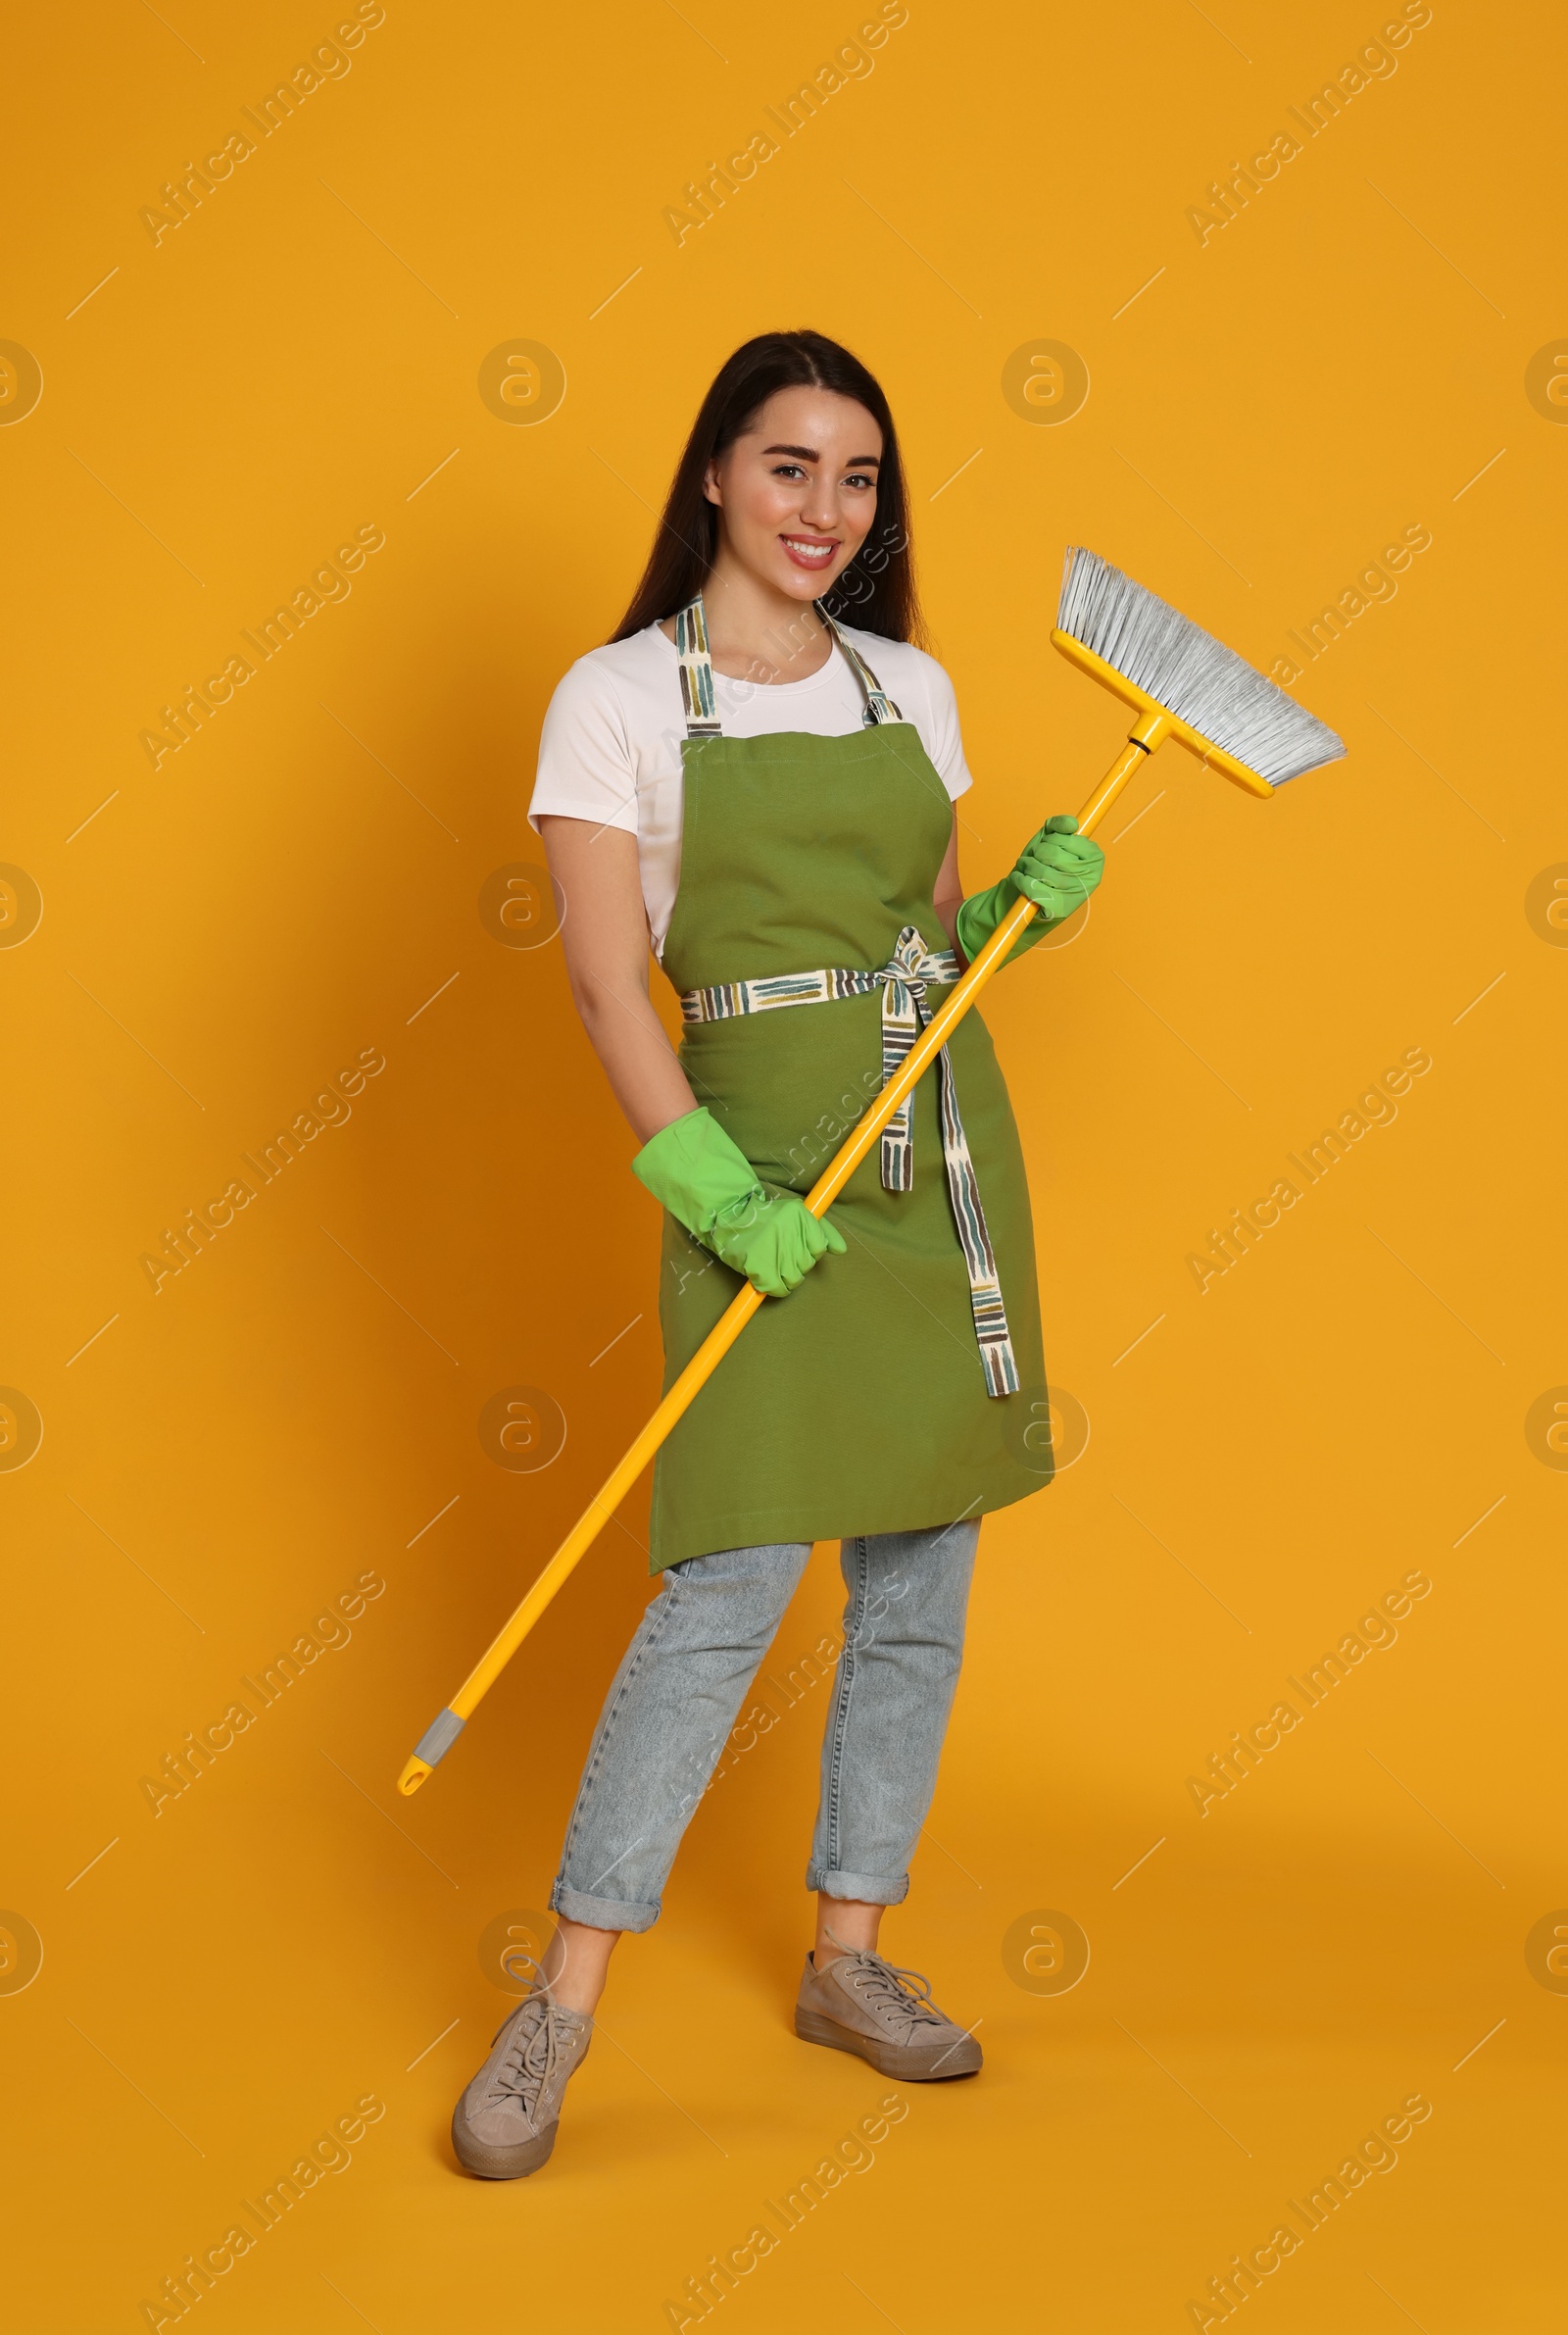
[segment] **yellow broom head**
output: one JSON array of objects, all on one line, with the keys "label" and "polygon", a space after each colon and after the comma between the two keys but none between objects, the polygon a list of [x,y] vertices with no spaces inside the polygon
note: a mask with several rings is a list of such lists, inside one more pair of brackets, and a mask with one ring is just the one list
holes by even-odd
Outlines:
[{"label": "yellow broom head", "polygon": [[1266,795],[1291,778],[1347,755],[1346,745],[1335,732],[1229,648],[1095,554],[1079,546],[1067,551],[1054,643],[1064,655],[1140,712],[1164,714],[1169,733],[1253,794]]}]

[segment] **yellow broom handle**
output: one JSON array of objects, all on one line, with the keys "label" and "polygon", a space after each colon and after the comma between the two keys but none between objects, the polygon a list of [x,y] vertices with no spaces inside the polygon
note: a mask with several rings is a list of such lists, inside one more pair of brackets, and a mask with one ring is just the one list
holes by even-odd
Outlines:
[{"label": "yellow broom handle", "polygon": [[[750,1283],[737,1296],[659,1405],[650,1419],[405,1765],[398,1784],[404,1796],[416,1792],[654,1456],[764,1299]],[[962,975],[804,1202],[812,1217],[821,1217],[869,1150],[1036,912],[1030,900],[1021,897]],[[1089,834],[1163,733],[1156,715],[1144,719],[1079,816],[1078,832]]]}]

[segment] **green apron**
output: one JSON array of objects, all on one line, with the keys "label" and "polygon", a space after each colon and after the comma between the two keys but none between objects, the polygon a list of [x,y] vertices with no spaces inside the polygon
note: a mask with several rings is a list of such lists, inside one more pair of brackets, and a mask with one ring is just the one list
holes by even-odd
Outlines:
[{"label": "green apron", "polygon": [[[830,1212],[849,1252],[824,1258],[787,1299],[767,1300],[666,1440],[655,1464],[650,1569],[723,1549],[929,1528],[1009,1505],[1050,1481],[1051,1458],[1029,1196],[1016,1127],[989,1035],[972,1009],[949,1039],[950,1078],[920,1080],[908,1116],[858,1168]],[[686,727],[681,879],[662,960],[688,1018],[679,1058],[693,1089],[766,1181],[807,1193],[957,971],[931,896],[953,829],[953,805],[919,739],[842,634],[835,635],[865,692],[864,727],[848,735],[721,736],[700,599],[676,619]],[[666,1390],[745,1283],[665,1213],[660,1288]]]}]

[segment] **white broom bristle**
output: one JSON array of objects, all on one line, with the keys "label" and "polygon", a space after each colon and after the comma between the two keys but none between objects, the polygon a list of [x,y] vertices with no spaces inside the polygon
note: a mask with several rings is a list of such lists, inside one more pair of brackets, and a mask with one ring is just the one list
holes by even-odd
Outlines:
[{"label": "white broom bristle", "polygon": [[1226,646],[1095,554],[1079,546],[1066,553],[1056,625],[1203,737],[1275,785],[1347,755],[1345,743],[1328,726]]}]

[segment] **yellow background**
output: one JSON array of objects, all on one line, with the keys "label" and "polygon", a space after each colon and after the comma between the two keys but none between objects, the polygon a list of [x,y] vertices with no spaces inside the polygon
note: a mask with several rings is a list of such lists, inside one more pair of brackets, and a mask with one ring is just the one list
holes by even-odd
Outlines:
[{"label": "yellow background", "polygon": [[[444,2125],[506,2005],[477,1957],[495,1917],[543,1905],[591,1718],[649,1586],[631,1502],[417,1801],[394,1797],[401,1761],[656,1399],[656,1215],[569,1003],[560,946],[503,947],[477,909],[493,870],[541,857],[524,818],[540,714],[561,671],[619,617],[688,420],[717,362],[756,329],[805,323],[849,340],[884,379],[907,444],[922,580],[978,783],[962,807],[967,878],[991,880],[1045,815],[1079,803],[1124,734],[1116,708],[1047,649],[1063,545],[1087,541],[1263,668],[1408,524],[1433,542],[1297,685],[1350,756],[1262,806],[1168,749],[1119,813],[1088,932],[1005,974],[987,1005],[1025,1130],[1052,1370],[1090,1420],[1089,1447],[1048,1494],[986,1524],[966,1671],[913,1893],[884,1934],[987,2047],[980,2082],[913,2090],[905,2121],[721,2306],[737,2326],[1166,2328],[1411,2092],[1434,2113],[1252,2299],[1276,2327],[1520,2331],[1559,2323],[1562,2000],[1525,1940],[1566,1899],[1560,1793],[1563,1478],[1526,1414],[1567,1376],[1558,1230],[1562,951],[1526,892],[1568,854],[1557,721],[1562,429],[1525,392],[1530,358],[1562,334],[1559,24],[1443,0],[1381,77],[1202,245],[1185,214],[1380,30],[1375,6],[976,10],[918,0],[860,75],[680,245],[662,214],[857,30],[855,8],[389,9],[333,77],[156,244],[138,215],[333,31],[328,0],[253,17],[188,0],[34,18],[12,86],[13,258],[0,332],[42,366],[42,399],[0,436],[9,521],[5,860],[39,886],[43,920],[1,954],[12,1175],[1,1375],[42,1417],[37,1456],[5,1475],[8,1936],[42,1939],[42,1969],[1,2000],[17,2323],[114,2330],[366,2094],[387,2113],[206,2299],[204,2323],[261,2329],[647,2328],[890,2088],[790,2035],[822,1688],[735,1764],[695,1819],[657,1931],[625,1948],[549,2170],[514,2188],[457,2178]],[[1242,1264],[1200,1295],[1186,1257],[1412,1046],[1433,1068]],[[1200,1816],[1186,1782],[1413,1567],[1433,1591],[1243,1786]],[[364,524],[386,535],[353,584],[155,770],[138,736]],[[386,1067],[186,1271],[153,1292],[140,1259],[367,1048]],[[153,1814],[140,1783],[368,1569],[386,1591],[186,1792]],[[478,1440],[483,1404],[518,1384],[560,1404],[566,1445],[542,1472],[503,1470]],[[1092,388],[1070,422],[1032,425],[1002,395],[1006,360],[1041,338],[1079,352]],[[549,420],[509,426],[478,396],[485,357],[519,338],[555,352],[568,385]],[[1048,1909],[1082,1926],[1093,1959],[1069,1993],[1029,1992],[1009,1930]],[[837,1620],[836,1565],[820,1551],[767,1666],[779,1679]]]}]

